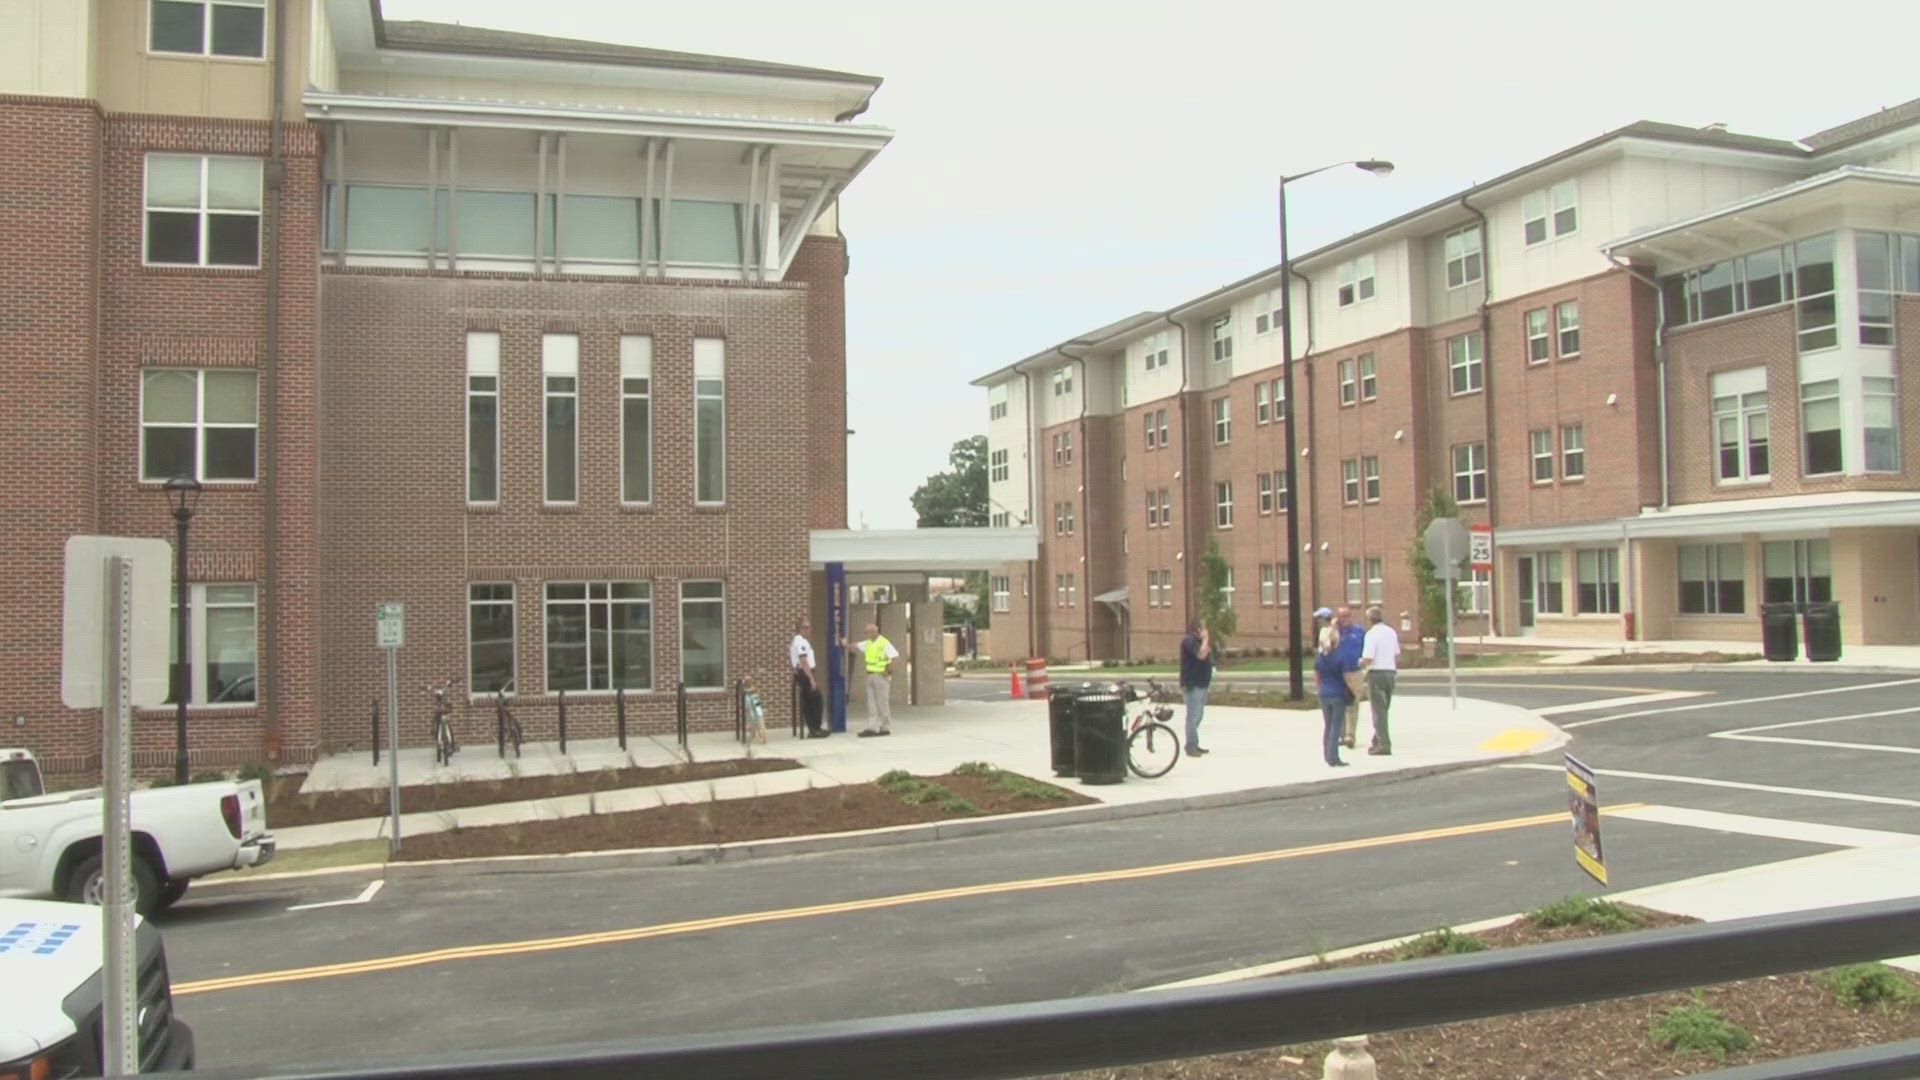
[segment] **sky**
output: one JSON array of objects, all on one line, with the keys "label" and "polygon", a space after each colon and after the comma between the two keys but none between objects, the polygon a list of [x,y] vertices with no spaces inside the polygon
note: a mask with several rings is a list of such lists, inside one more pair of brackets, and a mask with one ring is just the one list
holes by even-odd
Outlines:
[{"label": "sky", "polygon": [[1492,0],[1329,2],[1188,0],[1178,3],[976,0],[963,4],[902,0],[710,0],[706,4],[586,0],[383,0],[386,15],[782,62],[884,77],[864,122],[891,127],[896,138],[842,197],[842,229],[848,239],[849,519],[858,528],[912,528],[911,491],[946,464],[952,443],[986,430],[986,394],[969,380],[1139,310],[1162,310],[1277,263],[1275,178],[1343,160],[1379,156],[1398,166],[1388,179],[1338,169],[1288,189],[1293,250],[1307,251],[1642,118],[1792,139],[1920,96],[1920,73],[1873,41],[1915,41],[1920,9],[1912,0],[1829,0],[1790,24],[1764,6],[1690,0],[1617,0],[1602,6]]}]

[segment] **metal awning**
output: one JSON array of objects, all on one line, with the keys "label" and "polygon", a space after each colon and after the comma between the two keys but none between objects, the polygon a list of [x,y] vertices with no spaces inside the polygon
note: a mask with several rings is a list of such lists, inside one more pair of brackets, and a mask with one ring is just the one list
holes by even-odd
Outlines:
[{"label": "metal awning", "polygon": [[902,573],[935,574],[954,571],[995,570],[1008,563],[1037,560],[1039,545],[1037,527],[1030,526],[1003,528],[933,528],[906,530],[815,530],[810,533],[810,562],[818,568],[828,563],[842,563],[848,573]]},{"label": "metal awning", "polygon": [[1123,586],[1097,595],[1093,599],[1099,602],[1121,607],[1127,606],[1128,600],[1128,587]]}]

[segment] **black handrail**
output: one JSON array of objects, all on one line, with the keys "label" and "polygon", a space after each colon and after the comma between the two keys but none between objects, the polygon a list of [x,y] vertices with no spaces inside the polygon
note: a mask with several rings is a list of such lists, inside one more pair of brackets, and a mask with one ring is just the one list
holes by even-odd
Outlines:
[{"label": "black handrail", "polygon": [[676,730],[679,744],[684,750],[688,745],[688,725],[686,684],[683,679],[676,683]]},{"label": "black handrail", "polygon": [[617,736],[619,749],[623,751],[627,750],[627,722],[624,686],[616,688],[616,720]]},{"label": "black handrail", "polygon": [[558,721],[559,751],[561,755],[565,756],[567,745],[567,717],[566,690],[563,688],[558,691]]},{"label": "black handrail", "polygon": [[[436,1080],[471,1077],[505,1080],[621,1080],[641,1074],[653,1080],[825,1076],[843,1080],[997,1080],[1305,1043],[1359,1033],[1411,1028],[1906,955],[1920,937],[1920,899],[1904,899],[1645,931],[1447,957],[1321,971],[1219,985],[757,1030],[434,1058],[354,1071],[275,1074],[285,1080]],[[1762,1072],[1723,1074],[1713,1080],[1801,1080],[1838,1075],[1860,1079],[1911,1076],[1901,1071],[1826,1072],[1806,1057]],[[1911,1043],[1860,1053],[1888,1061],[1920,1056]],[[222,1074],[199,1072],[182,1080],[205,1080]]]}]

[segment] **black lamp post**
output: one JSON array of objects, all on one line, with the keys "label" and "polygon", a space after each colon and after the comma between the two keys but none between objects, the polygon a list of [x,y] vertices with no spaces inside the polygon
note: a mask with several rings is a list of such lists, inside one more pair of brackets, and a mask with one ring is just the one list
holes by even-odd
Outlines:
[{"label": "black lamp post", "polygon": [[1289,696],[1296,701],[1304,696],[1303,658],[1300,638],[1301,614],[1303,606],[1302,579],[1298,567],[1300,546],[1297,508],[1300,504],[1300,489],[1297,481],[1296,404],[1294,398],[1292,372],[1293,353],[1291,333],[1291,268],[1287,237],[1286,184],[1337,167],[1350,164],[1376,175],[1385,176],[1394,170],[1391,162],[1371,159],[1338,163],[1279,178],[1278,203],[1282,305],[1281,320],[1283,356],[1282,394],[1285,400],[1284,426],[1286,495],[1286,565],[1288,569],[1289,640]]},{"label": "black lamp post", "polygon": [[174,678],[176,705],[176,749],[175,780],[177,784],[186,784],[189,778],[187,738],[187,714],[191,683],[190,650],[190,597],[187,550],[189,528],[203,485],[190,474],[179,474],[168,480],[164,487],[175,523],[177,618],[176,632],[178,647]]}]

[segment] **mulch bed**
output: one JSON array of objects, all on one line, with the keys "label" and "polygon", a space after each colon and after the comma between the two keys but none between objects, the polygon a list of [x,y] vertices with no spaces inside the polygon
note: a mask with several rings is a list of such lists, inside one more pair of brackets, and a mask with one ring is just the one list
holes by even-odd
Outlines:
[{"label": "mulch bed", "polygon": [[[775,757],[688,763],[654,767],[634,767],[494,780],[476,780],[404,786],[400,789],[402,812],[443,810],[564,795],[572,795],[787,770],[800,767],[797,761]],[[388,787],[300,794],[306,773],[273,777],[267,784],[267,821],[271,827],[281,828],[384,816],[390,812]]]},{"label": "mulch bed", "polygon": [[405,838],[399,858],[406,861],[525,854],[549,854],[591,850],[696,845],[799,836],[1083,805],[1099,801],[1075,791],[1046,785],[1062,797],[1052,798],[1008,792],[977,776],[950,774],[927,777],[973,805],[975,813],[953,812],[930,802],[914,805],[876,784],[847,785],[792,793],[660,807],[637,811],[456,830]]},{"label": "mulch bed", "polygon": [[[1371,1035],[1367,1048],[1384,1080],[1642,1080],[1652,1077],[1682,1077],[1729,1067],[1920,1037],[1920,1007],[1858,1008],[1840,1003],[1816,972],[1744,980],[1699,989],[1699,1000],[1754,1036],[1753,1049],[1728,1054],[1724,1061],[1701,1052],[1677,1053],[1655,1045],[1649,1027],[1668,1009],[1694,1003],[1694,992],[1673,992]],[[1321,1077],[1330,1042],[1069,1074],[1075,1080],[1218,1080],[1254,1076],[1301,1080]],[[1474,935],[1493,948],[1597,936],[1601,933],[1586,927],[1537,928],[1524,919],[1506,927]],[[1396,958],[1391,952],[1356,957],[1303,970],[1392,962]],[[1653,928],[1697,921],[1634,908]],[[1919,990],[1920,978],[1902,973]]]},{"label": "mulch bed", "polygon": [[1763,653],[1730,653],[1712,652],[1696,653],[1674,652],[1630,652],[1626,653],[1608,653],[1581,661],[1581,665],[1593,665],[1597,666],[1684,663],[1728,663],[1764,659]]}]

